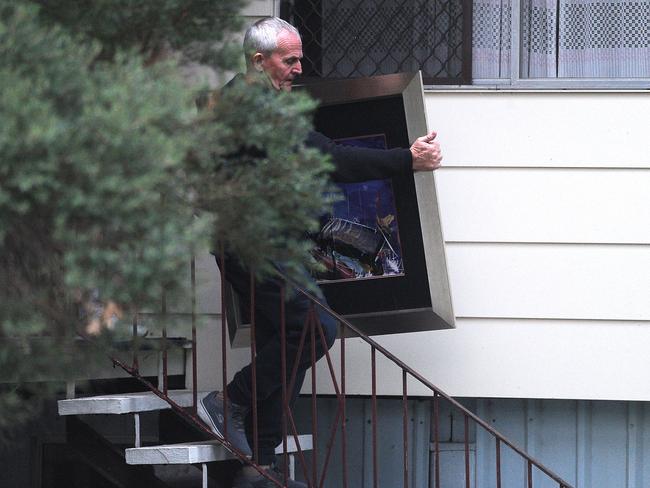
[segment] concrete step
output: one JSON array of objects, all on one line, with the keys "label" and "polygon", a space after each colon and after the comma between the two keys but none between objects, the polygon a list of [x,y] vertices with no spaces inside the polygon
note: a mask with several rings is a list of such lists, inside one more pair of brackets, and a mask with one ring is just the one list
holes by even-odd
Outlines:
[{"label": "concrete step", "polygon": [[[59,415],[117,414],[135,413],[167,409],[171,406],[152,392],[139,392],[135,393],[105,395],[62,400],[58,400],[58,409]],[[173,401],[183,407],[191,407],[193,398],[191,390],[170,390],[168,394]],[[209,392],[198,392],[198,400],[204,396]]]},{"label": "concrete step", "polygon": [[[127,464],[134,465],[195,464],[222,461],[236,458],[221,444],[216,440],[153,446],[130,448],[125,451]],[[299,441],[302,451],[312,450],[312,435],[299,435]],[[294,437],[290,435],[287,439],[287,452],[291,454],[298,451]],[[283,445],[276,447],[276,454],[283,454]]]}]

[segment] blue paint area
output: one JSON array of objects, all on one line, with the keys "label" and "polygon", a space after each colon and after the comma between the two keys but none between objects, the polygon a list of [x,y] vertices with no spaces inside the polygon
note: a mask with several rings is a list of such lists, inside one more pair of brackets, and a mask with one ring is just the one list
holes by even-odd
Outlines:
[{"label": "blue paint area", "polygon": [[[332,215],[323,220],[323,228],[317,240],[318,245],[314,252],[315,257],[329,270],[318,277],[323,280],[357,279],[370,277],[403,275],[404,271],[394,193],[390,179],[352,183],[338,184],[343,199],[334,204]],[[336,140],[338,144],[378,149],[386,149],[386,139],[384,134],[377,134]],[[376,241],[377,245],[371,250]]]}]

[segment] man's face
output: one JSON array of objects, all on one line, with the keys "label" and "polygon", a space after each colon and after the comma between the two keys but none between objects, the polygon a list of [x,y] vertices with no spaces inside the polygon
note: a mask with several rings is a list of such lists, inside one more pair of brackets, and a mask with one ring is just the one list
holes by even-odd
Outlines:
[{"label": "man's face", "polygon": [[264,71],[270,79],[274,87],[278,90],[291,91],[293,79],[302,73],[301,60],[303,56],[300,37],[289,31],[284,31],[279,34],[277,41],[277,47],[269,56],[257,52],[256,56],[261,56],[261,65]]}]

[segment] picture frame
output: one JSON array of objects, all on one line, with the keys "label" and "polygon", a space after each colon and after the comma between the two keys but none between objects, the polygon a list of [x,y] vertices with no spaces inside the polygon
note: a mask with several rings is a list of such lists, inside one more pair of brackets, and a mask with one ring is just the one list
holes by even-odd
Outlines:
[{"label": "picture frame", "polygon": [[[395,209],[395,232],[400,245],[399,255],[403,262],[403,270],[389,275],[371,275],[339,277],[318,280],[331,308],[369,335],[391,334],[453,328],[455,322],[436,187],[435,172],[416,172],[391,178],[389,184],[378,184],[392,187]],[[421,72],[362,78],[313,82],[293,88],[308,93],[319,102],[314,118],[315,129],[339,143],[382,137],[386,148],[408,148],[416,138],[428,133]],[[241,310],[236,294],[226,289],[226,306],[231,344],[245,346],[251,344],[246,324],[248,313]],[[346,216],[346,220],[372,229],[368,220]],[[384,211],[378,218],[393,214],[389,211]]]},{"label": "picture frame", "polygon": [[[436,189],[435,172],[419,172],[408,176],[393,177],[391,182],[394,193],[399,239],[403,248],[404,272],[394,276],[370,279],[337,280],[323,281],[320,285],[331,307],[365,332],[373,335],[431,330],[456,327],[447,268],[447,262]],[[306,91],[320,103],[314,118],[315,129],[332,139],[338,141],[381,135],[385,137],[386,148],[409,147],[416,138],[428,132],[421,74],[417,72],[342,80],[331,80],[306,84],[297,89]]]}]

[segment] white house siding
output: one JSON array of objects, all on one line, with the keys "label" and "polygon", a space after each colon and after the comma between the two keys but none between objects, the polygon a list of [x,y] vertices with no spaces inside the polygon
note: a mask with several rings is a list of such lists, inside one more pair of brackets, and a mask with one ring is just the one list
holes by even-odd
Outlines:
[{"label": "white house siding", "polygon": [[[506,92],[428,91],[425,98],[429,127],[438,131],[445,156],[444,166],[436,175],[457,325],[455,330],[378,337],[379,341],[440,387],[455,396],[480,397],[619,400],[650,400],[650,382],[646,381],[650,363],[650,224],[650,94],[639,92]],[[347,389],[363,394],[370,393],[367,347],[348,340],[353,349],[347,353]],[[386,365],[380,387],[384,394],[401,395],[401,374]],[[318,390],[331,392],[323,367]],[[409,391],[425,394],[425,390],[412,385]]]},{"label": "white house siding", "polygon": [[438,175],[439,194],[456,314],[460,317],[457,338],[451,330],[446,350],[471,350],[474,358],[467,363],[481,372],[482,379],[464,387],[449,379],[452,394],[476,396],[650,400],[647,372],[650,364],[650,201],[650,97],[648,93],[504,92],[466,93],[429,92],[425,98],[430,127],[438,130],[446,157],[445,167]]}]

